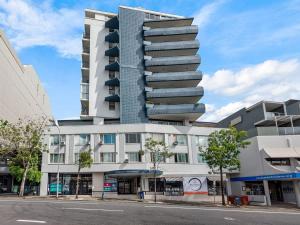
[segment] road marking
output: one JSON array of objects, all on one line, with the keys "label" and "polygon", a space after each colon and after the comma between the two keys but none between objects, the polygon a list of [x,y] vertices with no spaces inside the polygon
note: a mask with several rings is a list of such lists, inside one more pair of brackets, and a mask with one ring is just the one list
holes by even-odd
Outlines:
[{"label": "road marking", "polygon": [[95,209],[81,208],[63,208],[61,209],[70,210],[78,210],[93,211],[99,211],[114,212],[124,212],[124,210],[120,210],[106,209]]},{"label": "road marking", "polygon": [[44,224],[47,222],[45,221],[31,220],[15,220],[18,222],[31,223],[40,223]]},{"label": "road marking", "polygon": [[154,206],[148,205],[143,207],[150,208],[160,208],[173,209],[177,209],[194,210],[212,211],[230,212],[235,212],[250,213],[275,214],[293,215],[300,215],[300,212],[296,212],[280,211],[268,211],[260,210],[262,211],[256,210],[245,210],[231,209],[227,209],[209,208],[198,207],[200,208],[191,207],[167,206]]},{"label": "road marking", "polygon": [[224,217],[225,220],[234,221],[236,219],[229,217]]},{"label": "road marking", "polygon": [[[58,201],[54,200],[50,201],[45,201],[41,200],[43,201],[31,200],[0,200],[0,202],[10,202],[27,203],[43,203],[60,204],[75,204],[90,205],[88,204],[92,205],[99,204],[99,202],[81,202],[72,200],[68,201]],[[2,206],[1,204],[0,206]]]}]

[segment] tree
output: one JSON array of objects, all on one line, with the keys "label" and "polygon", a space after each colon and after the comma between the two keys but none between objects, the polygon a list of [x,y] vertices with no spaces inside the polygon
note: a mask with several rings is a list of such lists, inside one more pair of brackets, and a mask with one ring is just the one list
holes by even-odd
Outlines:
[{"label": "tree", "polygon": [[78,169],[76,185],[76,199],[78,199],[79,183],[80,177],[80,173],[81,169],[86,168],[90,168],[93,162],[93,160],[91,156],[91,150],[87,151],[85,151],[80,153],[79,156],[78,165]]},{"label": "tree", "polygon": [[43,138],[44,130],[46,123],[46,119],[44,118],[40,120],[24,120],[20,119],[15,123],[11,123],[7,121],[0,120],[0,156],[7,159],[9,161],[8,166],[11,174],[16,177],[17,181],[21,182],[19,192],[19,196],[24,196],[25,183],[27,180],[31,182],[39,182],[41,177],[40,167],[42,152],[45,151],[42,138]]},{"label": "tree", "polygon": [[[157,199],[156,186],[157,173],[159,168],[159,164],[162,162],[165,162],[166,159],[171,157],[174,154],[170,152],[168,146],[162,141],[157,141],[151,138],[149,138],[146,140],[145,147],[145,151],[150,153],[151,157],[151,161],[153,164],[152,171],[153,169],[154,183],[154,200],[156,203]],[[139,151],[143,154],[144,154],[144,151]]]},{"label": "tree", "polygon": [[214,169],[218,169],[220,173],[221,188],[222,200],[222,204],[225,205],[224,191],[223,176],[223,169],[230,169],[228,170],[238,169],[240,166],[239,156],[240,150],[246,147],[250,143],[244,140],[247,135],[246,131],[239,131],[234,127],[231,126],[227,129],[222,129],[214,132],[209,135],[208,142],[208,147],[205,149],[200,147],[200,153],[204,160],[206,161],[210,168]]}]

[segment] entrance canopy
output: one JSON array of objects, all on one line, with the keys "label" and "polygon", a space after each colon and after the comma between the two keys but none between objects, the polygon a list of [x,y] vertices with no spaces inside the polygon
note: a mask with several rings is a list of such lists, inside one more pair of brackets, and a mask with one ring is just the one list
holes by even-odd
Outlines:
[{"label": "entrance canopy", "polygon": [[107,172],[105,172],[105,176],[114,177],[133,177],[144,176],[148,175],[152,176],[156,173],[157,177],[158,176],[162,174],[162,171],[158,170],[148,170],[130,169],[128,170],[115,170]]},{"label": "entrance canopy", "polygon": [[300,158],[300,149],[292,148],[265,148],[263,149],[265,153],[265,154],[271,158]]}]

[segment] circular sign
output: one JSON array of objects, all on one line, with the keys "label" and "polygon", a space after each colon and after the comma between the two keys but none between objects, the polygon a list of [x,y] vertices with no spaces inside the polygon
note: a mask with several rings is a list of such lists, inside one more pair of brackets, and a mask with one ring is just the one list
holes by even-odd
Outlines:
[{"label": "circular sign", "polygon": [[188,182],[190,186],[191,190],[196,191],[197,191],[201,190],[202,186],[202,181],[201,183],[200,179],[196,178],[191,178]]}]

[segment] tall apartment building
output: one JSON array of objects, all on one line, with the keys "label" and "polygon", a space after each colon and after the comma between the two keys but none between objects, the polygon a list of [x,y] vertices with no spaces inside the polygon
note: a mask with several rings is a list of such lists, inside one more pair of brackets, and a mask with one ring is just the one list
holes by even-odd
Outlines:
[{"label": "tall apartment building", "polygon": [[[54,126],[48,128],[45,143],[50,151],[43,153],[41,191],[40,195],[55,194],[59,182],[59,194],[74,194],[78,157],[81,152],[90,149],[93,162],[91,168],[82,169],[80,183],[80,194],[90,194],[97,197],[105,191],[105,196],[121,198],[136,198],[138,189],[148,192],[146,198],[153,198],[154,184],[152,164],[154,156],[144,148],[148,137],[164,142],[175,155],[162,161],[158,171],[160,175],[157,181],[158,199],[170,199],[175,195],[177,200],[213,199],[210,191],[214,182],[218,183],[219,175],[214,175],[199,153],[199,148],[207,146],[207,136],[216,129],[213,123],[191,123],[205,112],[204,104],[197,103],[203,94],[203,87],[197,87],[203,75],[196,70],[201,61],[197,53],[200,43],[195,39],[199,28],[192,25],[193,18],[188,18],[140,9],[120,6],[118,14],[89,10],[85,10],[85,31],[83,37],[81,98],[81,120],[59,121],[59,129]],[[145,150],[145,155],[140,154],[140,150]],[[61,171],[57,181],[57,170]]]},{"label": "tall apartment building", "polygon": [[81,102],[81,118],[97,117],[122,123],[142,123],[166,121],[173,122],[177,121],[186,124],[199,118],[205,111],[205,105],[198,102],[203,95],[203,88],[198,86],[202,78],[202,74],[197,69],[200,63],[200,58],[197,54],[199,43],[196,39],[198,27],[192,24],[194,18],[188,18],[136,8],[120,6],[118,14],[89,10],[85,11],[84,33],[82,41],[83,46],[82,59]]},{"label": "tall apartment building", "polygon": [[247,140],[251,143],[247,148],[241,151],[240,158],[241,167],[239,173],[231,173],[231,193],[235,195],[248,195],[250,200],[257,203],[263,203],[269,205],[280,202],[291,203],[296,203],[300,208],[300,112],[300,100],[289,100],[284,102],[264,101],[258,103],[250,107],[239,110],[218,123],[218,127],[227,127],[230,125],[234,126],[239,130],[244,130],[248,132],[248,136]]},{"label": "tall apartment building", "polygon": [[5,36],[4,32],[0,30],[0,106],[0,119],[4,119],[13,122],[17,121],[20,118],[28,118],[45,116],[50,118],[51,114],[51,110],[48,96],[41,83],[37,74],[31,65],[23,65],[20,61],[16,53]]},{"label": "tall apartment building", "polygon": [[[0,29],[0,119],[7,120],[11,122],[17,122],[18,118],[27,119],[31,119],[45,117],[51,117],[51,109],[47,94],[42,85],[34,68],[30,65],[23,65],[18,58],[14,50],[5,36],[3,31]],[[11,175],[9,173],[6,160],[0,159],[0,193],[5,192],[10,192],[12,187],[13,180]]]}]

